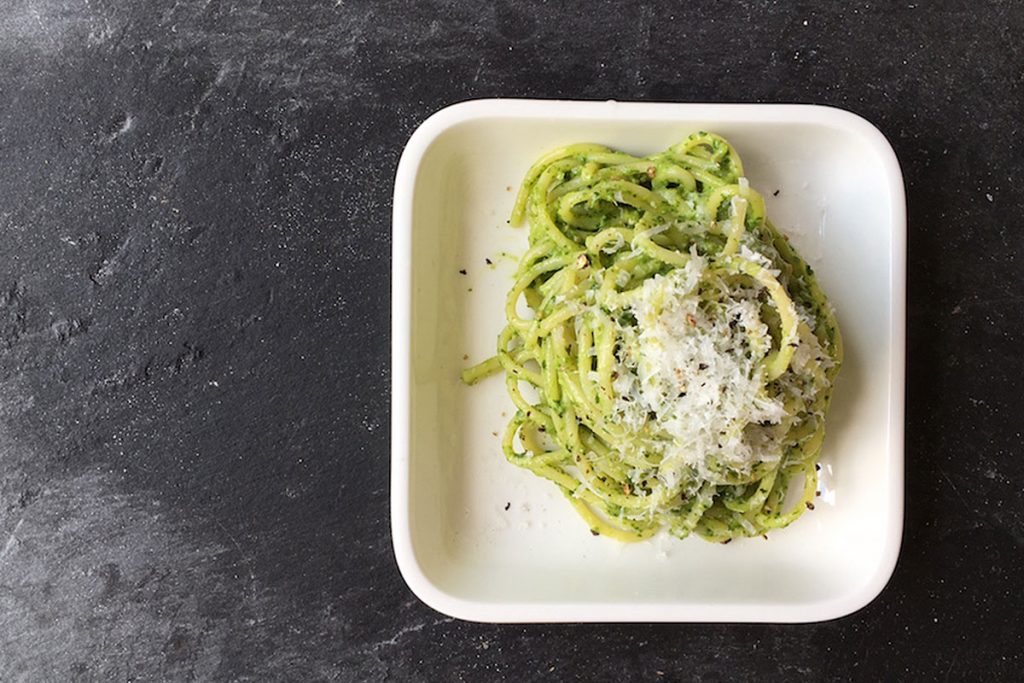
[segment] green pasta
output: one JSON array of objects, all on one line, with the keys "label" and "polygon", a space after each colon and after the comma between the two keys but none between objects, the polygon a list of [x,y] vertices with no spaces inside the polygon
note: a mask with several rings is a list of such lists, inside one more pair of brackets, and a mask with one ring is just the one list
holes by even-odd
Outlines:
[{"label": "green pasta", "polygon": [[681,539],[693,533],[719,543],[784,527],[810,508],[817,488],[817,465],[833,383],[842,361],[842,342],[833,312],[811,269],[766,218],[763,198],[746,183],[740,157],[725,139],[702,131],[659,154],[639,158],[595,144],[570,145],[547,153],[530,168],[519,191],[511,223],[529,222],[529,243],[505,302],[507,325],[498,336],[496,355],[462,372],[467,385],[502,371],[516,411],[500,441],[507,460],[557,484],[594,533],[625,541],[643,540],[663,529]]}]

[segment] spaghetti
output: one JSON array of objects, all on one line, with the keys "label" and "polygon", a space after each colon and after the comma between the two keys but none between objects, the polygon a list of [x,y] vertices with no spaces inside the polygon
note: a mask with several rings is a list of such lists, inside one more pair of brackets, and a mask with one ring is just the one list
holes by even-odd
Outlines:
[{"label": "spaghetti", "polygon": [[546,154],[529,169],[519,192],[511,223],[529,222],[529,243],[505,302],[507,325],[498,337],[497,355],[462,372],[467,385],[503,371],[509,394],[517,409],[501,440],[507,460],[557,484],[593,532],[624,541],[645,540],[663,528],[680,539],[693,533],[719,543],[784,527],[812,506],[817,484],[816,469],[833,382],[842,358],[841,339],[832,310],[810,268],[765,217],[764,200],[746,181],[740,157],[725,139],[702,131],[657,155],[639,158],[595,144],[569,145]]}]

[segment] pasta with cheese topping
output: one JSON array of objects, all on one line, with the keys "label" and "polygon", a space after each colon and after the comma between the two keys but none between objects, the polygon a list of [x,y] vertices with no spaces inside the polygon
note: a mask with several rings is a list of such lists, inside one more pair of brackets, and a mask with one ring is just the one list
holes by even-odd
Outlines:
[{"label": "pasta with cheese topping", "polygon": [[725,139],[702,131],[658,154],[640,158],[594,144],[570,145],[545,154],[526,174],[510,222],[529,222],[529,241],[505,304],[507,324],[498,337],[496,356],[462,372],[467,385],[502,371],[516,410],[501,441],[506,458],[559,486],[593,532],[625,541],[643,540],[664,529],[680,539],[693,534],[720,543],[786,526],[812,506],[832,386],[842,360],[842,342],[833,312],[811,269],[766,217],[764,199],[746,182],[740,157]]}]

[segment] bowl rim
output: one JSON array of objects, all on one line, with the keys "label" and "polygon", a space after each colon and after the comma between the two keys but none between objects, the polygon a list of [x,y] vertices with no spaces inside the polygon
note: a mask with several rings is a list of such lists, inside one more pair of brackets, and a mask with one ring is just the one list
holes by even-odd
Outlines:
[{"label": "bowl rim", "polygon": [[[415,595],[434,610],[463,620],[491,623],[654,622],[698,623],[705,622],[806,623],[834,620],[861,610],[881,594],[895,572],[902,543],[905,511],[906,253],[906,199],[903,175],[894,149],[881,131],[863,117],[841,108],[816,104],[635,102],[490,98],[463,101],[445,107],[428,117],[414,130],[400,157],[395,176],[392,215],[391,291],[392,301],[390,528],[394,553],[400,574]],[[699,117],[725,122],[750,122],[754,110],[759,123],[822,124],[856,135],[876,152],[889,179],[891,240],[889,325],[888,418],[889,451],[894,455],[890,474],[893,484],[888,536],[874,573],[854,591],[840,597],[806,604],[772,603],[721,605],[682,605],[670,603],[479,602],[462,598],[442,589],[428,577],[414,551],[409,519],[410,418],[412,221],[415,183],[421,160],[432,143],[446,131],[466,121],[482,118],[609,120],[616,118],[657,121]]]}]

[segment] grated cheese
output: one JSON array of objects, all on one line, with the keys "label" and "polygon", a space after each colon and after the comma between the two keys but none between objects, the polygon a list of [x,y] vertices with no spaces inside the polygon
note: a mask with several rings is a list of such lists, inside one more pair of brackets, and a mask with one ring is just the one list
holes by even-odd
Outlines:
[{"label": "grated cheese", "polygon": [[689,469],[703,479],[713,479],[715,462],[735,470],[748,470],[754,463],[778,458],[777,445],[763,424],[777,424],[785,415],[782,400],[765,395],[760,360],[772,344],[768,328],[760,319],[756,290],[741,290],[749,295],[726,299],[714,313],[704,310],[697,289],[707,265],[705,259],[693,253],[686,267],[646,280],[630,306],[638,325],[618,328],[622,342],[614,387],[616,416],[636,439],[626,440],[623,449],[643,448],[663,456],[657,477],[665,487],[674,487]]}]

